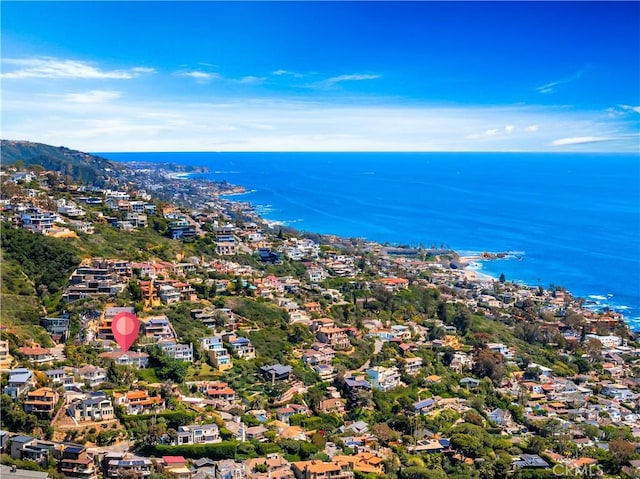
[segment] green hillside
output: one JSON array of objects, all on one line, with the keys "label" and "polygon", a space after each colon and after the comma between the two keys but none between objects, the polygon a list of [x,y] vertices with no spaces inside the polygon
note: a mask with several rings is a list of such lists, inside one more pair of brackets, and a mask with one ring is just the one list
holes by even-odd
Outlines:
[{"label": "green hillside", "polygon": [[120,164],[100,157],[63,147],[58,147],[37,143],[24,141],[0,140],[0,164],[5,165],[21,162],[25,165],[40,165],[46,170],[59,171],[77,181],[88,184],[102,185],[108,182],[110,177],[109,170],[115,175],[124,170]]}]

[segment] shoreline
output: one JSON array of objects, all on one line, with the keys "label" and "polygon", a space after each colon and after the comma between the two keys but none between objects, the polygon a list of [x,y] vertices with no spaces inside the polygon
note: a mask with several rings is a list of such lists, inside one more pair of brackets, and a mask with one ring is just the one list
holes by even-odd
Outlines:
[{"label": "shoreline", "polygon": [[[474,252],[467,250],[450,249],[458,257],[459,269],[468,281],[483,283],[490,283],[499,281],[499,276],[481,270],[483,263],[497,261],[522,260],[526,254],[522,251],[482,252]],[[640,333],[640,317],[627,317],[627,311],[633,308],[625,305],[603,304],[592,304],[592,298],[597,295],[590,294],[582,296],[573,294],[569,289],[561,285],[557,285],[576,300],[584,300],[586,304],[585,309],[596,312],[612,311],[620,314],[624,322],[630,331]],[[290,225],[286,220],[266,219],[255,209],[261,205],[251,204],[251,214],[255,221],[260,222],[269,228],[280,227],[287,228],[299,233],[317,234],[321,236],[347,238],[347,236],[331,233],[319,233],[312,231],[300,230]],[[522,280],[506,278],[508,283],[517,284],[529,288],[539,287]],[[360,237],[364,241],[382,246],[381,242]],[[233,198],[228,198],[228,202],[241,203]],[[252,193],[257,190],[248,190],[240,194]],[[597,297],[604,297],[602,294]]]},{"label": "shoreline", "polygon": [[[529,277],[530,281],[518,280],[517,271],[508,271],[515,269],[520,269],[515,262],[524,256],[524,252],[514,251],[508,251],[501,253],[491,253],[461,249],[456,249],[455,253],[459,258],[461,273],[470,281],[488,282],[498,281],[500,266],[494,267],[484,266],[485,261],[498,261],[507,260],[505,267],[507,282],[530,287],[540,286],[540,281],[531,280],[531,268],[524,267],[523,275]],[[301,220],[289,221],[276,218],[266,218],[273,215],[267,211],[260,211],[261,205],[251,203],[251,197],[245,197],[257,190],[248,189],[239,182],[230,183],[224,180],[225,187],[217,186],[217,191],[209,191],[209,198],[237,204],[243,203],[251,209],[253,218],[261,222],[270,229],[287,228],[301,233],[318,234],[322,236],[335,236],[347,238],[352,236],[348,233],[319,233],[311,227],[307,230],[296,228]],[[618,298],[612,299],[607,295],[610,291],[592,288],[587,285],[580,294],[574,297],[584,299],[592,311],[612,310],[622,314],[626,324],[634,330],[640,330],[640,316],[636,307],[626,305],[634,304],[631,297],[630,302],[621,297],[622,302],[617,302]],[[198,182],[217,184],[216,180],[199,172],[183,172],[175,172],[174,178],[167,178],[168,182],[175,181],[182,183]],[[560,282],[556,284],[567,290],[573,295],[572,291],[575,285]],[[553,282],[550,274],[546,274],[547,278],[543,287],[547,289]],[[383,245],[388,241],[366,240],[375,243]],[[593,296],[606,297],[606,300],[593,300]],[[508,264],[508,260],[513,260],[514,264]],[[549,286],[545,284],[550,280]],[[359,237],[356,232],[354,237]]]}]

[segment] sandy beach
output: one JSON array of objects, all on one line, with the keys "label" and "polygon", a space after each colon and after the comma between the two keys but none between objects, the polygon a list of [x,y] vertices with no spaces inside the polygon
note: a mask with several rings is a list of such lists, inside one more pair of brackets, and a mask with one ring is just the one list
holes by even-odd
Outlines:
[{"label": "sandy beach", "polygon": [[465,276],[469,281],[488,282],[494,281],[497,279],[492,276],[478,270],[481,266],[481,262],[486,260],[479,255],[470,255],[468,256],[460,256],[459,261]]}]

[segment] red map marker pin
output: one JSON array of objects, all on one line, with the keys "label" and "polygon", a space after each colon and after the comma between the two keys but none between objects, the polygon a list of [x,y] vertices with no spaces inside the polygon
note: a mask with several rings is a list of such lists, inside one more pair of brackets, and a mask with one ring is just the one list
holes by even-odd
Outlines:
[{"label": "red map marker pin", "polygon": [[137,338],[140,326],[137,318],[134,314],[127,312],[121,312],[114,317],[111,328],[116,341],[123,352],[127,352]]}]

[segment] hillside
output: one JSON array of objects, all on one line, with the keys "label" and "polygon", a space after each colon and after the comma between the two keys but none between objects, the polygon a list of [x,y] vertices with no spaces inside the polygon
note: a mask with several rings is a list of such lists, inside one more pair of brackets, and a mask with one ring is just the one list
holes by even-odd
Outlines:
[{"label": "hillside", "polygon": [[6,165],[21,161],[25,165],[40,165],[46,170],[59,171],[77,181],[89,184],[102,185],[107,183],[112,175],[116,177],[119,172],[123,171],[123,167],[118,163],[96,156],[64,147],[58,147],[26,141],[0,140],[0,161],[2,165]]}]

